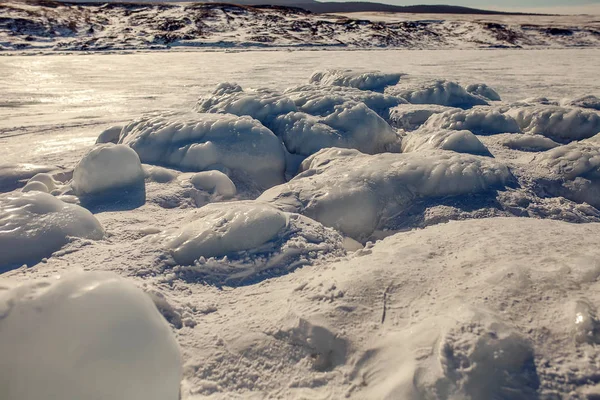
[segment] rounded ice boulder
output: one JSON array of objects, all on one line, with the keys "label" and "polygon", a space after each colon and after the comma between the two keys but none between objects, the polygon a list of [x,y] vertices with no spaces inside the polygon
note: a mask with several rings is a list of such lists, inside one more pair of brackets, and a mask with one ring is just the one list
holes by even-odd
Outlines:
[{"label": "rounded ice boulder", "polygon": [[111,272],[78,273],[52,281],[39,281],[14,288],[0,293],[0,397],[4,400],[77,399],[175,400],[179,398],[182,363],[179,348],[167,322],[163,318],[150,298],[137,287]]},{"label": "rounded ice boulder", "polygon": [[77,205],[66,203],[47,193],[39,191],[33,191],[28,193],[14,192],[0,196],[0,272],[12,266],[19,266],[38,262],[41,258],[49,256],[68,242],[70,237],[77,237],[97,240],[102,238],[104,233],[102,227],[96,218],[87,210]]},{"label": "rounded ice boulder", "polygon": [[94,148],[79,162],[74,171],[72,186],[75,192],[79,196],[91,195],[117,189],[135,186],[143,186],[145,175],[141,165],[140,159],[136,152],[127,146],[123,145],[104,144]]}]

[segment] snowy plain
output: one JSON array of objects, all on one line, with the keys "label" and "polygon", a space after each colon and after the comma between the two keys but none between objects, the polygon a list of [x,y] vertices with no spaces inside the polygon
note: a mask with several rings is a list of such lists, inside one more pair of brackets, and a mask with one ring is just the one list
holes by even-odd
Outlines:
[{"label": "snowy plain", "polygon": [[[0,328],[30,311],[59,282],[80,271],[110,271],[148,292],[167,321],[180,347],[183,360],[182,398],[417,399],[591,399],[599,397],[600,322],[598,318],[600,262],[600,156],[598,103],[573,100],[600,93],[597,71],[600,55],[597,49],[532,50],[240,51],[7,56],[0,58],[0,189],[0,241],[10,248],[47,245],[33,262],[9,251],[0,255]],[[328,135],[341,135],[343,147],[364,146],[357,121],[366,121],[383,145],[365,150],[305,148],[300,141],[296,156],[287,154],[286,129],[318,142]],[[359,85],[353,74],[310,79],[313,72],[335,68],[400,74],[398,84],[387,74],[385,94],[349,88],[331,89],[330,84]],[[482,82],[495,90],[503,100],[495,102],[462,89]],[[170,343],[161,348],[154,337],[143,343],[175,363]],[[227,135],[247,135],[252,144],[240,149],[227,141]],[[149,325],[160,325],[140,298],[136,298]],[[105,132],[101,147],[94,147],[98,136],[111,126],[123,127]],[[39,240],[50,228],[58,242]],[[398,147],[391,146],[390,132],[399,133]],[[20,283],[35,286],[16,297]],[[108,278],[98,275],[91,280],[100,286]],[[109,192],[99,199],[89,187]],[[189,164],[215,156],[212,164]],[[112,279],[107,291],[125,283]],[[257,159],[272,169],[266,176]],[[138,370],[140,379],[154,371]],[[133,304],[124,317],[137,313]],[[14,265],[15,258],[30,266]]]}]

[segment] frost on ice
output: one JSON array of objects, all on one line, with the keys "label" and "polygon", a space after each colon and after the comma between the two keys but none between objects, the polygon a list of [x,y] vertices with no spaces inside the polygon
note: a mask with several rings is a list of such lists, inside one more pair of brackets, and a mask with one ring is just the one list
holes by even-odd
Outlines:
[{"label": "frost on ice", "polygon": [[37,263],[40,259],[47,257],[67,243],[71,237],[76,237],[97,240],[102,238],[104,233],[103,228],[94,216],[87,210],[77,205],[66,203],[47,193],[36,191],[24,193],[14,192],[0,195],[0,272],[12,266]]},{"label": "frost on ice", "polygon": [[401,215],[417,198],[430,198],[478,193],[501,188],[511,182],[512,175],[506,166],[488,158],[442,151],[397,154],[387,153],[375,155],[366,155],[357,151],[332,148],[322,150],[304,161],[299,174],[286,184],[272,188],[261,195],[258,200],[268,201],[284,210],[304,214],[357,240],[364,241],[376,230],[393,227],[396,216]]},{"label": "frost on ice", "polygon": [[201,208],[192,215],[189,222],[179,229],[169,230],[160,235],[159,239],[172,256],[175,262],[180,265],[176,270],[181,276],[188,279],[235,283],[242,282],[250,278],[258,279],[259,275],[287,273],[296,268],[307,264],[317,257],[325,255],[331,256],[344,254],[343,238],[337,233],[305,217],[281,211],[271,205],[255,201],[238,201],[229,203],[212,203]]},{"label": "frost on ice", "polygon": [[0,396],[4,400],[77,399],[179,400],[182,362],[178,345],[167,323],[159,313],[151,299],[134,285],[114,274],[104,272],[74,273],[53,281],[36,281],[0,293]]},{"label": "frost on ice", "polygon": [[284,147],[275,135],[256,120],[249,117],[240,117],[229,114],[211,114],[189,113],[180,115],[174,114],[147,116],[134,121],[124,127],[121,134],[120,143],[129,145],[139,156],[142,162],[167,166],[189,171],[219,170],[227,174],[236,184],[241,183],[246,186],[265,188],[284,182],[285,164]]},{"label": "frost on ice", "polygon": [[310,78],[308,82],[316,84],[335,86],[351,87],[363,90],[383,91],[387,86],[396,85],[399,81],[402,74],[398,73],[364,72],[358,72],[350,70],[337,70],[316,71]]}]

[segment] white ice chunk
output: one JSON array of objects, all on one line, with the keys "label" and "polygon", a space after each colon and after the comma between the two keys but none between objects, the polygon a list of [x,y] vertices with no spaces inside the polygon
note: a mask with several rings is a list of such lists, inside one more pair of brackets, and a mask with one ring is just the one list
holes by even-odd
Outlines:
[{"label": "white ice chunk", "polygon": [[198,190],[202,190],[212,192],[217,195],[225,198],[229,198],[235,196],[236,192],[235,184],[231,181],[227,175],[219,171],[204,171],[193,175],[190,179],[190,181]]},{"label": "white ice chunk", "polygon": [[495,109],[487,108],[475,108],[468,110],[450,110],[443,113],[432,115],[425,124],[426,127],[438,129],[468,130],[476,134],[485,135],[489,135],[503,133],[519,133],[521,130],[514,118]]},{"label": "white ice chunk", "polygon": [[144,181],[144,174],[139,157],[130,147],[122,145],[116,145],[109,143],[94,147],[77,165],[74,170],[72,186],[75,192],[79,196],[83,196],[105,192],[110,190],[134,186],[143,185]]},{"label": "white ice chunk", "polygon": [[427,150],[435,150],[437,149],[454,151],[458,153],[464,153],[487,156],[491,155],[486,146],[471,132],[467,130],[453,130],[426,128],[422,128],[404,136],[402,142],[402,152],[411,152]]},{"label": "white ice chunk", "polygon": [[482,83],[472,84],[467,86],[466,89],[467,92],[475,95],[480,96],[492,101],[501,101],[501,97],[495,90],[486,84]]},{"label": "white ice chunk", "polygon": [[214,90],[213,94],[205,98],[201,98],[196,105],[196,111],[203,113],[227,113],[242,116],[246,115],[256,119],[268,126],[270,122],[279,115],[298,110],[292,100],[284,94],[267,89],[262,89],[243,91],[238,85],[226,84],[221,84]]},{"label": "white ice chunk", "polygon": [[562,102],[562,105],[565,106],[578,107],[591,109],[595,110],[600,111],[600,98],[593,95],[587,95],[589,96],[584,96],[573,99],[569,99]]},{"label": "white ice chunk", "polygon": [[269,205],[252,202],[237,202],[235,203],[215,203],[204,206],[194,215],[194,220],[179,230],[171,237],[167,236],[167,247],[171,249],[175,260],[181,264],[191,264],[201,257],[210,258],[208,257],[222,256],[239,251],[252,249],[260,246],[273,239],[288,223],[286,214]]},{"label": "white ice chunk", "polygon": [[600,132],[600,114],[592,110],[588,110],[579,108],[570,108],[551,106],[531,106],[511,109],[506,113],[515,119],[524,133],[540,134],[556,141],[567,142],[589,138]]},{"label": "white ice chunk", "polygon": [[350,70],[330,69],[331,70],[319,71],[313,73],[309,80],[310,83],[323,85],[351,87],[363,90],[383,90],[386,86],[396,85],[399,81],[402,74],[398,73],[384,73],[376,71],[368,72],[358,72]]},{"label": "white ice chunk", "polygon": [[249,117],[239,117],[228,114],[209,114],[190,113],[181,115],[171,114],[146,116],[132,122],[123,128],[121,143],[131,146],[138,154],[143,163],[157,164],[185,170],[197,171],[212,170],[228,170],[228,176],[247,185],[267,188],[283,182],[285,170],[285,154],[283,144],[272,132],[257,121]]},{"label": "white ice chunk", "polygon": [[397,106],[390,109],[388,119],[391,125],[397,128],[403,129],[408,131],[417,129],[427,121],[432,115],[441,113],[452,110],[453,108],[443,106],[423,104],[424,105],[403,104],[398,106]]},{"label": "white ice chunk", "polygon": [[37,281],[0,293],[0,396],[4,400],[79,399],[178,400],[179,396],[182,362],[178,345],[168,325],[149,297],[134,285],[111,272],[74,273],[53,281]]},{"label": "white ice chunk", "polygon": [[293,100],[300,111],[313,115],[325,116],[333,112],[337,106],[347,102],[361,102],[384,118],[388,118],[389,109],[398,105],[407,103],[405,99],[372,91],[367,91],[349,87],[331,86],[304,85],[287,89],[284,93]]},{"label": "white ice chunk", "polygon": [[495,188],[501,188],[513,178],[506,166],[489,158],[441,151],[397,154],[390,153],[366,155],[354,150],[330,148],[322,150],[305,160],[301,168],[301,173],[286,184],[272,188],[261,195],[258,200],[270,202],[284,210],[304,214],[357,240],[363,241],[377,229],[383,229],[418,198],[449,196],[483,192]]},{"label": "white ice chunk", "polygon": [[521,134],[508,134],[502,142],[502,145],[514,150],[527,151],[546,151],[561,145],[552,140],[541,135]]},{"label": "white ice chunk", "polygon": [[388,151],[399,151],[400,139],[392,127],[373,111],[362,103],[353,103],[349,102],[334,107],[334,111],[326,117],[316,117],[303,113],[295,112],[280,116],[273,122],[273,131],[280,136],[289,152],[307,156],[327,147],[354,148],[370,154]]},{"label": "white ice chunk", "polygon": [[469,93],[461,86],[454,82],[442,80],[438,80],[428,83],[424,83],[413,87],[401,84],[396,86],[389,87],[385,90],[387,94],[399,96],[414,104],[435,104],[452,107],[467,109],[477,105],[488,105],[488,102],[482,98]]},{"label": "white ice chunk", "polygon": [[65,203],[49,194],[41,192],[31,192],[27,193],[13,192],[0,196],[0,271],[8,267],[34,263],[58,250],[69,241],[69,237],[79,237],[97,240],[103,238],[103,229],[95,217],[87,210],[77,205]]},{"label": "white ice chunk", "polygon": [[98,137],[96,141],[97,144],[110,143],[116,144],[118,142],[122,128],[122,126],[112,126],[103,131]]}]

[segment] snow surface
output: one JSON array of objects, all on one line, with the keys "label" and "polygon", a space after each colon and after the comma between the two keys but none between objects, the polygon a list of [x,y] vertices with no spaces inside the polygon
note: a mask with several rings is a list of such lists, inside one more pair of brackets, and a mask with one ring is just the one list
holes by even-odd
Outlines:
[{"label": "snow surface", "polygon": [[49,280],[31,282],[0,293],[0,309],[2,313],[0,324],[0,397],[7,400],[77,399],[178,400],[182,367],[179,347],[169,326],[159,313],[151,299],[132,283],[110,272],[85,272]]},{"label": "snow surface", "polygon": [[[205,137],[161,147],[155,136],[171,137],[208,126],[223,153],[207,152],[208,156],[231,154],[240,169],[218,164],[207,168],[190,168],[162,160],[143,164],[146,200],[132,208],[90,208],[105,231],[104,240],[71,236],[22,268],[19,261],[0,276],[0,298],[18,284],[37,285],[84,270],[111,271],[148,292],[182,349],[181,399],[324,398],[559,398],[590,399],[597,395],[599,274],[598,135],[571,144],[534,134],[448,131],[401,118],[391,122],[405,146],[420,135],[434,140],[410,153],[365,154],[353,149],[321,149],[301,164],[306,155],[289,153],[269,121],[293,112],[306,114],[307,120],[325,120],[339,105],[362,104],[387,121],[393,109],[435,110],[435,104],[409,105],[400,96],[347,87],[306,84],[311,72],[333,68],[403,74],[398,86],[387,87],[387,92],[425,87],[434,79],[457,83],[463,88],[483,82],[497,90],[505,101],[472,107],[459,115],[510,116],[513,109],[556,107],[593,113],[597,110],[568,102],[599,93],[596,52],[576,50],[440,51],[171,52],[4,57],[0,65],[0,83],[4,89],[0,110],[0,141],[5,151],[0,173],[1,207],[6,205],[8,221],[15,219],[8,197],[38,196],[82,211],[69,190],[75,165],[93,148],[99,134],[113,126],[119,134],[134,119],[158,121],[142,144],[142,129],[127,133],[138,145],[153,151],[186,152],[193,145],[207,143]],[[199,96],[207,100],[242,91],[254,110],[266,109],[264,123],[247,116],[191,112]],[[425,149],[445,134],[485,146],[492,157]],[[278,179],[266,193],[247,172],[264,160],[257,150],[277,155]],[[245,147],[228,152],[234,128],[251,126],[265,136],[240,133]],[[178,263],[172,243],[179,237],[186,240],[190,263]],[[279,115],[273,106],[290,99],[296,109]],[[464,31],[478,41],[479,22]],[[0,325],[11,318],[0,307]],[[259,243],[256,247],[238,250],[237,244]],[[36,326],[29,331],[41,337],[44,331]],[[287,225],[270,224],[284,216]]]},{"label": "snow surface", "polygon": [[33,191],[26,193],[12,192],[0,195],[0,270],[4,271],[14,266],[20,266],[24,264],[34,264],[44,257],[50,256],[53,252],[58,250],[69,241],[71,237],[76,237],[97,240],[103,237],[104,231],[97,219],[87,210],[77,205],[68,204],[46,193],[38,191]]}]

